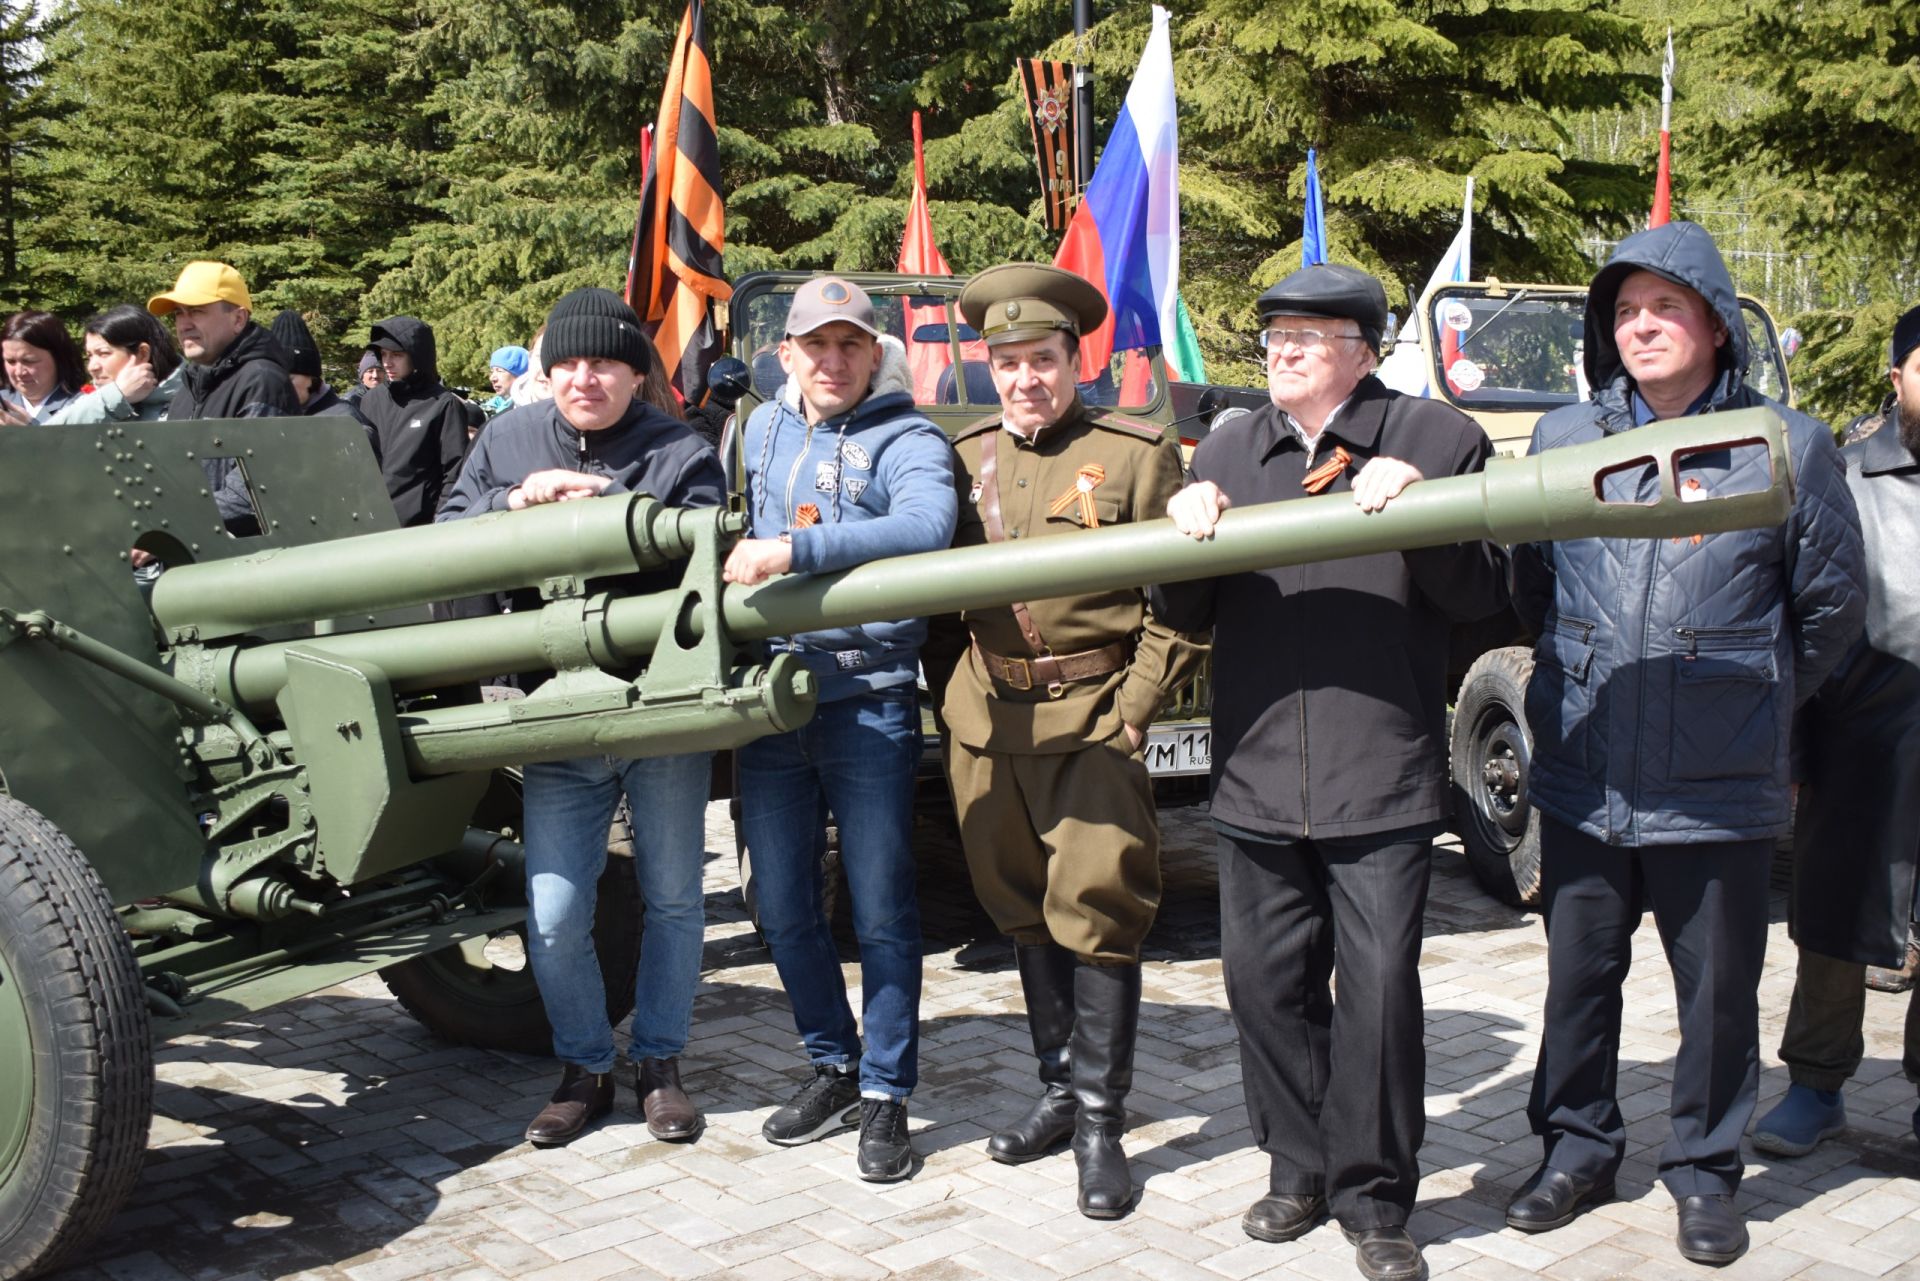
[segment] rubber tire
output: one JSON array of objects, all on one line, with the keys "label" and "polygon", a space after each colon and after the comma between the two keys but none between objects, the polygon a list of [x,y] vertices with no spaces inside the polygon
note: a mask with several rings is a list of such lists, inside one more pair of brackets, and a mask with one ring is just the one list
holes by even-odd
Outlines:
[{"label": "rubber tire", "polygon": [[[1524,695],[1532,667],[1531,653],[1522,647],[1505,647],[1485,652],[1469,669],[1457,694],[1450,733],[1450,766],[1453,785],[1454,822],[1475,880],[1491,895],[1512,908],[1537,908],[1540,900],[1540,842],[1538,813],[1526,803],[1527,775],[1533,742],[1524,717]],[[1515,748],[1519,779],[1515,791],[1518,806],[1501,814],[1483,776],[1488,754],[1501,741]]]},{"label": "rubber tire", "polygon": [[[19,986],[31,1056],[32,1113],[18,1160],[0,1172],[0,1280],[13,1281],[56,1267],[100,1231],[130,1195],[144,1165],[154,1093],[153,1051],[143,975],[106,889],[85,856],[45,817],[17,800],[0,793],[0,954]],[[21,1029],[0,1026],[0,1036],[12,1040]]]},{"label": "rubber tire", "polygon": [[[519,1053],[547,1055],[552,1053],[552,1028],[530,966],[515,970],[498,967],[482,970],[471,967],[457,945],[389,966],[378,972],[396,999],[412,1016],[437,1035],[456,1043]],[[642,903],[630,858],[611,852],[597,887],[594,938],[611,1026],[619,1027],[633,1010],[642,928]],[[525,949],[525,926],[514,930]]]}]

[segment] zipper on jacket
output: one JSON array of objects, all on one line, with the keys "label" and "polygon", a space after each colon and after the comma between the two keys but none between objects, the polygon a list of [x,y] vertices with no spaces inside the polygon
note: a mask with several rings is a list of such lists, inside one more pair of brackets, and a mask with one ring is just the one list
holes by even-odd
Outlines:
[{"label": "zipper on jacket", "polygon": [[[809,454],[814,427],[814,423],[808,422],[800,450],[790,471],[785,490],[784,500],[783,519],[789,526],[792,522],[794,510],[793,495],[797,477]],[[777,428],[778,414],[769,425],[769,432]]]},{"label": "zipper on jacket", "polygon": [[1686,644],[1688,658],[1696,657],[1704,640],[1706,649],[1720,648],[1724,642],[1746,642],[1771,640],[1772,630],[1766,627],[1680,627],[1674,629],[1675,636]]},{"label": "zipper on jacket", "polygon": [[1298,701],[1301,763],[1302,831],[1302,838],[1311,836],[1310,817],[1308,752],[1308,745],[1306,711],[1306,699],[1302,696]]}]

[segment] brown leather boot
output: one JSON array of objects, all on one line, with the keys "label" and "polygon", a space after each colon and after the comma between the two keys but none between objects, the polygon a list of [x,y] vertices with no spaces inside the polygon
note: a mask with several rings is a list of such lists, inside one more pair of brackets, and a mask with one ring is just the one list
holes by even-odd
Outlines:
[{"label": "brown leather boot", "polygon": [[574,1064],[567,1064],[562,1079],[549,1101],[528,1127],[525,1137],[532,1143],[543,1146],[564,1145],[579,1135],[589,1124],[608,1113],[612,1108],[615,1090],[612,1073],[591,1073]]},{"label": "brown leather boot", "polygon": [[636,1092],[640,1097],[649,1132],[656,1139],[673,1142],[691,1142],[704,1130],[704,1118],[681,1086],[676,1058],[645,1058],[636,1067]]}]

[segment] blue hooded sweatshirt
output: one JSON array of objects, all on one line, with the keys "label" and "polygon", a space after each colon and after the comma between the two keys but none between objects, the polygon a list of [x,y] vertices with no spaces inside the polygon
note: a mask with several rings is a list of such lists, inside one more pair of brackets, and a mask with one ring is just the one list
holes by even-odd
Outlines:
[{"label": "blue hooded sweatshirt", "polygon": [[[903,354],[896,343],[882,341],[883,356],[870,393],[847,414],[808,424],[794,384],[753,412],[744,429],[743,450],[748,469],[750,533],[758,539],[791,535],[793,574],[827,574],[877,559],[947,548],[951,543],[957,516],[950,445],[943,431],[915,411]],[[927,634],[926,619],[905,619],[773,639],[772,649],[794,651],[817,677],[822,702],[916,682],[919,649]]]}]

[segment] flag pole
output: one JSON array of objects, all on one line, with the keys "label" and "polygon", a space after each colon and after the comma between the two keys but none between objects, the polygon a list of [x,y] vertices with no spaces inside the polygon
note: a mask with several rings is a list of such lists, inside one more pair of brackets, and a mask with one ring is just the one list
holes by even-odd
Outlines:
[{"label": "flag pole", "polygon": [[1088,33],[1092,24],[1092,0],[1073,0],[1073,16],[1075,36],[1073,70],[1075,133],[1080,187],[1083,192],[1094,170],[1094,91]]},{"label": "flag pole", "polygon": [[1659,152],[1655,191],[1648,227],[1657,227],[1667,223],[1671,216],[1670,124],[1675,58],[1671,27],[1669,27],[1662,71],[1661,119],[1659,138]]}]

